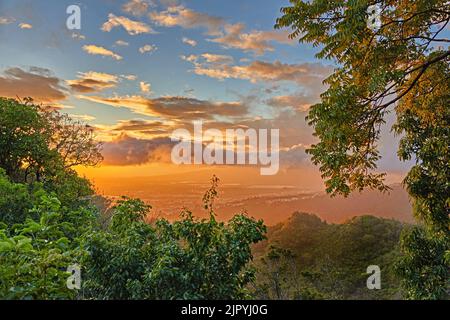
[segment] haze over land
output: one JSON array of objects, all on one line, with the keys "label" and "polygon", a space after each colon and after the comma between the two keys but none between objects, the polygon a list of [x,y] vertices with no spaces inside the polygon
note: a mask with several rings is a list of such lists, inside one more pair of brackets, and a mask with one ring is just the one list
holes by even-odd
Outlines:
[{"label": "haze over land", "polygon": [[341,223],[354,216],[365,215],[373,215],[408,222],[413,222],[412,212],[407,193],[399,183],[391,184],[391,192],[383,194],[377,191],[365,191],[361,193],[355,193],[346,198],[340,196],[332,198],[323,191],[323,185],[318,175],[314,170],[306,171],[293,169],[273,177],[261,177],[256,169],[215,167],[208,169],[199,169],[184,173],[149,176],[123,177],[119,179],[111,174],[98,176],[93,179],[99,193],[113,199],[123,195],[141,198],[153,206],[152,214],[173,220],[178,218],[181,210],[185,207],[191,210],[198,216],[206,216],[207,213],[203,210],[201,201],[203,193],[209,188],[209,180],[214,173],[221,179],[219,190],[219,198],[216,203],[217,212],[220,220],[227,220],[237,213],[246,210],[250,216],[264,219],[266,224],[271,225],[284,221],[295,211],[314,213],[327,222]]}]

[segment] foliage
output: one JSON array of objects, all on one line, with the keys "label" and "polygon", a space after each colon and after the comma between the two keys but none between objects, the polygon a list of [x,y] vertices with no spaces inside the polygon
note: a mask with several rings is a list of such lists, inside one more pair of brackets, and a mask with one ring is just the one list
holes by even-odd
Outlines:
[{"label": "foliage", "polygon": [[[257,298],[284,299],[391,299],[401,297],[398,279],[393,268],[394,263],[399,254],[398,243],[402,227],[401,223],[391,220],[367,216],[356,217],[342,224],[328,224],[322,221],[316,216],[303,213],[294,213],[290,219],[284,223],[269,228],[266,240],[254,246],[256,265],[258,269],[256,285],[252,290]],[[368,290],[366,286],[367,277],[366,270],[369,265],[379,265],[382,271],[382,290]]]},{"label": "foliage", "polygon": [[[73,223],[68,222],[67,215],[62,215],[60,202],[55,198],[47,195],[43,195],[36,206],[32,209],[40,219],[36,221],[28,218],[23,224],[16,224],[9,228],[4,223],[0,228],[0,296],[4,299],[67,299],[76,297],[76,292],[67,288],[66,281],[69,275],[66,271],[68,266],[81,257],[82,251],[76,244],[76,237],[80,232]],[[78,212],[73,214],[79,219],[83,219],[85,224],[89,224],[89,217]]]},{"label": "foliage", "polygon": [[448,260],[450,246],[448,237],[444,232],[434,233],[431,234],[422,228],[416,227],[406,231],[402,237],[401,245],[403,249],[404,257],[397,266],[398,271],[402,277],[407,297],[418,299],[438,299],[446,296],[450,286],[448,274],[448,270],[449,260],[445,261],[446,256]]},{"label": "foliage", "polygon": [[0,168],[0,222],[4,222],[8,225],[11,225],[25,221],[25,219],[29,211],[32,207],[32,202],[31,195],[28,191],[27,185],[22,184],[15,184],[10,181],[5,175],[3,169]]},{"label": "foliage", "polygon": [[206,193],[213,196],[205,196],[205,206],[211,210],[210,219],[196,220],[188,210],[183,212],[180,220],[171,224],[165,220],[159,220],[153,225],[149,225],[143,221],[149,209],[142,201],[135,199],[124,199],[117,204],[108,229],[104,232],[98,232],[90,236],[86,243],[89,254],[83,264],[86,268],[84,296],[100,299],[232,299],[247,297],[245,287],[253,278],[253,271],[245,268],[252,257],[250,245],[261,240],[265,229],[261,221],[256,221],[244,215],[236,215],[227,224],[217,222],[213,214],[212,201],[216,194],[217,180],[213,180],[213,187]]},{"label": "foliage", "polygon": [[[292,6],[282,8],[283,16],[277,20],[277,28],[291,27],[291,37],[321,47],[317,57],[333,60],[336,65],[334,72],[324,81],[328,88],[321,96],[321,102],[311,108],[308,119],[320,141],[308,150],[314,163],[318,165],[326,181],[327,191],[334,195],[339,193],[347,195],[354,190],[361,190],[367,187],[386,190],[383,180],[385,174],[375,171],[380,155],[377,146],[382,126],[388,113],[395,110],[398,118],[393,130],[403,136],[399,148],[400,159],[413,159],[417,162],[404,181],[413,200],[415,214],[424,225],[429,237],[445,238],[444,244],[449,244],[449,165],[450,161],[448,149],[449,133],[449,73],[450,49],[443,47],[450,41],[441,35],[450,20],[450,4],[445,0],[366,1],[333,1],[319,0],[311,1],[291,0]],[[429,270],[428,277],[433,278],[437,275],[443,278],[432,282],[439,286],[425,290],[415,280],[416,274],[409,272],[401,274],[411,278],[404,281],[409,298],[445,298],[447,290],[445,283],[450,273],[441,272],[433,268],[450,270],[442,254],[437,261],[442,261],[440,266],[435,265],[435,260],[421,260],[422,266],[414,265],[417,273]],[[370,30],[367,26],[367,7],[376,3],[381,7],[381,27],[377,30]],[[406,237],[403,242],[404,264],[409,262],[410,249],[419,247],[420,237]],[[446,252],[436,248],[435,252]]]},{"label": "foliage", "polygon": [[61,114],[50,107],[45,107],[33,104],[30,98],[26,99],[23,103],[14,99],[0,98],[0,148],[2,152],[0,156],[0,165],[13,182],[28,182],[33,181],[50,182],[66,173],[71,173],[70,168],[79,165],[95,165],[101,161],[100,146],[95,140],[93,129],[88,126],[70,119],[67,115]]}]

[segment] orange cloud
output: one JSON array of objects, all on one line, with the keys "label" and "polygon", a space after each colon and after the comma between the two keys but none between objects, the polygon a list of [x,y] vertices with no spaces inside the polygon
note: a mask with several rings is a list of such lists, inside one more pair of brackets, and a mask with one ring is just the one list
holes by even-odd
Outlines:
[{"label": "orange cloud", "polygon": [[142,22],[134,21],[122,16],[116,16],[111,13],[108,16],[108,21],[103,24],[101,30],[106,32],[110,32],[113,28],[121,26],[131,35],[136,35],[146,33],[156,33],[151,27],[146,24]]},{"label": "orange cloud", "polygon": [[91,115],[83,114],[69,114],[69,115],[72,119],[79,120],[86,122],[88,121],[92,121],[96,119],[97,118]]},{"label": "orange cloud", "polygon": [[231,65],[231,59],[214,59],[214,55],[204,54],[199,56],[193,55],[180,57],[194,65],[193,72],[199,75],[202,75],[221,80],[228,79],[240,79],[247,80],[254,83],[259,82],[278,82],[287,81],[295,83],[315,91],[323,89],[322,82],[332,71],[331,67],[316,63],[288,64],[282,63],[278,61],[273,62],[254,61],[246,65]]},{"label": "orange cloud", "polygon": [[187,38],[188,37],[183,37],[182,40],[182,42],[191,46],[194,47],[198,44],[197,43],[195,40]]},{"label": "orange cloud", "polygon": [[150,90],[151,86],[150,84],[143,81],[141,81],[140,84],[140,89],[142,93],[150,93],[151,89]]},{"label": "orange cloud", "polygon": [[119,78],[118,76],[106,73],[102,73],[91,71],[83,73],[84,72],[79,72],[78,75],[79,79],[73,80],[68,80],[67,82],[70,87],[74,90],[78,92],[83,92],[83,93],[100,91],[105,89],[114,87],[118,84]]},{"label": "orange cloud", "polygon": [[31,67],[29,71],[25,71],[20,68],[9,68],[4,71],[4,76],[0,76],[0,96],[12,97],[13,98],[18,97],[22,98],[27,97],[32,97],[36,102],[51,103],[66,99],[67,95],[66,89],[63,85],[64,82],[51,74],[50,70],[36,67]]},{"label": "orange cloud", "polygon": [[115,43],[116,45],[121,46],[128,46],[129,44],[129,43],[123,40],[117,40]]},{"label": "orange cloud", "polygon": [[220,44],[226,48],[233,48],[240,49],[246,52],[250,51],[261,56],[266,51],[273,51],[274,49],[270,42],[275,41],[281,43],[291,44],[294,42],[288,38],[288,32],[268,31],[254,31],[247,33],[244,32],[245,26],[242,22],[237,24],[229,24],[224,27],[224,35],[208,40]]},{"label": "orange cloud", "polygon": [[286,95],[276,96],[271,98],[266,101],[267,104],[274,107],[290,107],[302,112],[307,111],[314,102],[315,104],[318,100],[318,96],[307,95],[299,93],[295,95]]},{"label": "orange cloud", "polygon": [[241,102],[214,102],[185,97],[172,96],[161,97],[152,99],[139,96],[118,96],[110,98],[103,97],[78,95],[77,98],[108,105],[116,107],[124,107],[129,109],[133,112],[139,114],[156,117],[160,117],[175,120],[211,119],[215,116],[235,117],[247,115],[248,111],[247,106]]},{"label": "orange cloud", "polygon": [[178,26],[189,29],[194,28],[203,27],[207,29],[209,34],[214,35],[220,34],[220,30],[224,23],[225,22],[223,18],[209,15],[207,14],[194,11],[183,6],[171,6],[167,10],[159,12],[151,12],[149,15],[150,19],[157,24],[166,27],[171,27]]},{"label": "orange cloud", "polygon": [[83,48],[83,50],[89,54],[94,55],[108,56],[111,57],[116,60],[122,60],[123,58],[119,55],[103,47],[94,45],[84,45]]},{"label": "orange cloud", "polygon": [[147,44],[145,45],[144,46],[139,48],[139,52],[142,54],[146,53],[147,52],[152,52],[157,50],[157,47],[154,45]]},{"label": "orange cloud", "polygon": [[148,10],[151,5],[152,4],[145,0],[132,0],[122,5],[122,10],[126,13],[136,16],[141,16],[145,14]]}]

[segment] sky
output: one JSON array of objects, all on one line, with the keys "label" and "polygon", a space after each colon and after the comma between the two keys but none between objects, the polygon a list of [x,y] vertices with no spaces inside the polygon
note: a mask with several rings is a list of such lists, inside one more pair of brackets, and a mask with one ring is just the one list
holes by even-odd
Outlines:
[{"label": "sky", "polygon": [[[54,106],[72,117],[86,122],[95,128],[98,139],[102,141],[104,161],[99,168],[79,169],[90,178],[136,177],[178,174],[172,179],[177,182],[186,172],[211,169],[204,166],[176,166],[171,163],[170,152],[173,146],[170,136],[173,130],[180,128],[191,129],[193,120],[202,120],[205,128],[215,128],[222,131],[231,128],[280,129],[280,172],[274,177],[256,177],[249,167],[234,167],[220,168],[221,176],[230,177],[228,182],[248,182],[250,176],[261,184],[292,184],[313,190],[324,189],[318,169],[312,165],[305,149],[316,141],[305,119],[310,106],[319,101],[319,96],[325,89],[321,82],[334,70],[331,61],[316,60],[317,49],[288,38],[288,30],[275,30],[274,25],[282,7],[288,5],[288,1],[270,0],[192,0],[188,1],[168,0],[123,0],[72,1],[58,0],[35,1],[17,0],[0,0],[0,96],[17,97],[32,96],[37,102]],[[400,182],[409,165],[400,163],[395,156],[398,140],[391,135],[387,125],[380,146],[384,157],[380,162],[380,170],[388,171],[391,182]],[[80,7],[81,30],[69,30],[65,24],[69,15],[65,11],[70,4]]]}]

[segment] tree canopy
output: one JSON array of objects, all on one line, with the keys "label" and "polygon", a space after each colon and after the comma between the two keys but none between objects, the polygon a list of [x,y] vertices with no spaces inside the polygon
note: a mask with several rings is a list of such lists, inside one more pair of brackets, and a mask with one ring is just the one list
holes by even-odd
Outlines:
[{"label": "tree canopy", "polygon": [[[324,82],[328,88],[321,96],[321,102],[311,107],[307,119],[314,129],[319,141],[308,150],[314,163],[319,165],[329,193],[347,195],[354,190],[361,190],[367,187],[385,191],[384,174],[377,171],[377,161],[381,158],[378,146],[381,130],[388,113],[395,112],[398,117],[393,129],[401,138],[398,154],[401,159],[412,159],[416,162],[404,181],[413,200],[415,215],[425,227],[425,233],[419,232],[412,236],[405,235],[403,243],[404,261],[398,267],[404,277],[409,298],[441,298],[446,296],[448,291],[449,266],[444,253],[450,249],[449,221],[449,173],[450,110],[448,106],[450,91],[448,39],[442,35],[450,20],[450,4],[445,0],[366,1],[333,1],[319,0],[309,1],[291,0],[292,5],[281,9],[283,16],[277,20],[276,28],[291,28],[291,38],[298,38],[300,42],[310,43],[319,48],[317,58],[332,60],[336,66],[335,70]],[[427,243],[431,247],[435,246],[431,240],[436,237],[441,238],[439,245],[432,260],[417,260],[410,255],[423,249],[413,248]],[[373,30],[367,27],[369,5],[378,5],[381,11],[379,28]],[[428,285],[428,278],[433,278],[433,285]]]}]

